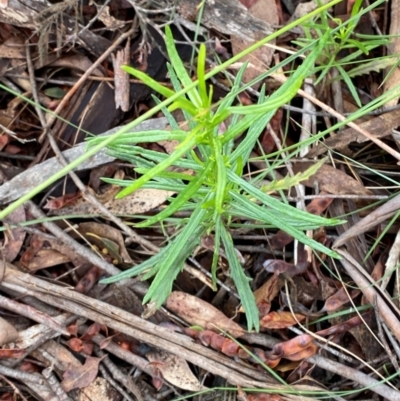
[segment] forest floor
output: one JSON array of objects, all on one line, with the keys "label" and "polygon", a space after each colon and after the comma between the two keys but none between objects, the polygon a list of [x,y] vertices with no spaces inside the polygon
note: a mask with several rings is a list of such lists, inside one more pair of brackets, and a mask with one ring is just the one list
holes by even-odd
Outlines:
[{"label": "forest floor", "polygon": [[42,0],[0,0],[0,218],[2,222],[0,286],[0,400],[197,400],[400,400],[400,236],[399,232],[400,186],[400,106],[399,37],[400,1],[339,0],[302,2],[291,0],[138,0]]}]

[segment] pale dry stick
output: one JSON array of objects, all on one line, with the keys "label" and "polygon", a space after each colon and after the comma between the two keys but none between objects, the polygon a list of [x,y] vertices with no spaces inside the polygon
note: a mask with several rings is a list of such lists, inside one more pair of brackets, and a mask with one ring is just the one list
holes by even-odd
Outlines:
[{"label": "pale dry stick", "polygon": [[[102,364],[99,364],[99,371],[104,380],[106,380],[113,389],[118,392],[122,396],[124,401],[134,401],[134,400],[119,383],[117,383]],[[137,400],[141,400],[143,399],[139,399]]]},{"label": "pale dry stick", "polygon": [[[145,321],[125,311],[99,301],[44,281],[16,271],[5,263],[5,278],[1,284],[2,287],[7,287],[23,293],[39,297],[48,303],[66,310],[73,310],[73,312],[104,324],[122,333],[128,334],[140,340],[181,356],[197,365],[202,366],[213,373],[226,378],[233,384],[245,383],[249,387],[266,387],[279,389],[288,388],[265,382],[270,380],[264,375],[241,365],[239,366],[229,359],[195,343],[187,337]],[[394,391],[385,385],[359,371],[331,361],[323,357],[315,356],[308,359],[311,363],[315,363],[323,368],[353,380],[365,386],[369,385],[374,386],[375,391],[388,399],[395,401],[400,401],[400,393]],[[305,386],[292,386],[297,390],[309,390],[314,391],[315,387]],[[273,345],[281,341],[273,339],[265,346]],[[179,349],[170,347],[174,344],[180,345]],[[99,309],[103,314],[96,313]],[[241,369],[239,374],[236,370]],[[249,375],[253,379],[248,379]],[[244,375],[248,375],[246,379]]]},{"label": "pale dry stick", "polygon": [[[288,305],[293,317],[296,321],[299,326],[303,329],[305,333],[318,340],[325,344],[330,345],[333,347],[338,349],[344,353],[349,355],[360,362],[367,367],[379,377],[383,380],[386,378],[382,375],[375,369],[361,358],[355,354],[351,352],[345,348],[326,339],[307,329],[297,318],[294,312],[289,295],[288,285],[287,284],[287,280],[285,280],[285,289],[287,296],[288,301]],[[397,389],[390,383],[387,384],[395,389]],[[400,398],[400,391],[399,393],[399,400]]]},{"label": "pale dry stick", "polygon": [[[20,358],[12,360],[9,364],[10,369],[20,365],[26,358],[29,355],[34,351],[38,349],[50,340],[56,337],[59,337],[59,333],[44,325],[39,325],[38,324],[34,343],[26,348],[24,354]],[[61,315],[61,319],[58,319],[60,324],[63,323],[66,327],[78,319],[78,316],[72,315],[68,313]],[[32,332],[32,327],[25,330]],[[24,335],[24,332],[19,334]],[[51,307],[47,305],[48,309]],[[7,289],[3,290],[12,291]],[[28,298],[33,298],[31,297],[25,297]]]},{"label": "pale dry stick", "polygon": [[102,362],[107,368],[114,380],[118,381],[131,391],[137,399],[139,401],[144,401],[139,387],[133,381],[132,377],[126,374],[122,373],[118,366],[112,361],[107,354],[102,351],[99,347],[95,347],[95,353],[98,357],[103,358]]},{"label": "pale dry stick", "polygon": [[73,401],[73,399],[66,394],[59,381],[54,374],[51,367],[47,367],[49,368],[45,368],[42,372],[42,376],[47,380],[47,382],[54,392],[58,398],[59,401]]},{"label": "pale dry stick", "polygon": [[[388,328],[386,324],[384,324],[383,327],[385,332],[391,343],[396,354],[398,359],[400,360],[400,347],[398,342],[394,339],[392,334]],[[397,370],[399,371],[400,369],[398,368]]]},{"label": "pale dry stick", "polygon": [[15,301],[7,298],[0,294],[0,307],[7,310],[15,313],[19,315],[24,316],[37,322],[43,324],[52,329],[63,335],[70,336],[69,332],[61,325],[51,317],[43,313],[32,307]]},{"label": "pale dry stick", "polygon": [[[361,314],[358,310],[355,304],[353,299],[349,293],[346,285],[343,285],[343,288],[346,293],[346,295],[351,304],[352,307],[362,321],[364,325],[371,334],[372,336],[383,349],[385,348],[384,345],[369,326],[364,319]],[[343,284],[344,282],[340,272],[334,260],[333,263],[336,273],[339,279]]]},{"label": "pale dry stick", "polygon": [[9,368],[0,364],[0,375],[6,376],[18,380],[23,383],[28,387],[32,389],[37,395],[41,397],[47,401],[58,401],[57,396],[53,392],[48,384],[39,373],[30,373],[21,371],[21,370]]},{"label": "pale dry stick", "polygon": [[[305,141],[310,137],[310,133],[316,133],[316,116],[311,113],[303,113],[302,117],[300,138],[299,140],[300,142]],[[304,184],[299,183],[298,186],[301,196],[296,202],[296,208],[302,210],[306,210],[305,202],[304,198],[305,194],[305,188]],[[312,79],[307,77],[304,81],[304,90],[311,95],[315,93]],[[316,110],[312,102],[304,98],[303,101],[303,110],[312,112]],[[299,255],[298,250],[299,242],[296,238],[294,242],[295,258],[295,264],[297,264]],[[300,148],[299,155],[301,159],[307,154],[309,150],[309,145]],[[312,250],[310,246],[305,246],[304,248],[307,254],[307,258],[308,262],[311,262],[312,256]],[[312,238],[313,234],[313,230],[308,230],[306,235]]]},{"label": "pale dry stick", "polygon": [[395,240],[389,252],[388,258],[385,264],[385,270],[380,287],[383,290],[385,290],[392,276],[392,272],[396,271],[396,282],[398,279],[398,273],[396,267],[399,263],[400,249],[400,230],[396,234]]},{"label": "pale dry stick", "polygon": [[[400,341],[400,325],[399,320],[400,312],[386,293],[379,290],[379,287],[375,287],[374,281],[371,277],[347,251],[336,247],[334,250],[342,256],[341,262],[347,273],[354,281],[355,283],[363,293],[367,299],[369,303],[373,304],[374,301],[374,297],[377,297],[377,304],[380,315],[386,324],[391,330],[398,341]],[[396,311],[397,317],[393,311]]]},{"label": "pale dry stick", "polygon": [[400,370],[398,363],[395,356],[390,348],[383,332],[382,327],[386,326],[379,314],[378,312],[378,308],[376,302],[376,296],[374,299],[374,303],[373,305],[376,319],[378,328],[378,335],[383,345],[383,347],[391,362],[396,371]]},{"label": "pale dry stick", "polygon": [[106,325],[122,333],[130,335],[139,340],[180,356],[205,369],[229,379],[234,384],[253,386],[267,385],[279,389],[284,386],[274,384],[275,381],[256,369],[245,366],[239,365],[230,359],[201,345],[194,343],[192,339],[144,320],[130,313],[113,306],[62,287],[18,271],[12,268],[11,264],[6,263],[4,279],[1,283],[1,287],[10,288],[23,294],[39,297],[47,303]]},{"label": "pale dry stick", "polygon": [[[400,153],[397,152],[378,138],[374,136],[354,123],[349,121],[345,124],[363,135],[384,150],[390,154],[396,159],[400,162]],[[303,97],[307,99],[336,118],[340,121],[345,121],[346,119],[343,115],[337,112],[332,108],[314,97],[309,95],[303,89],[299,89],[297,93]],[[271,74],[272,77],[279,82],[283,83],[288,79],[280,74]]]}]

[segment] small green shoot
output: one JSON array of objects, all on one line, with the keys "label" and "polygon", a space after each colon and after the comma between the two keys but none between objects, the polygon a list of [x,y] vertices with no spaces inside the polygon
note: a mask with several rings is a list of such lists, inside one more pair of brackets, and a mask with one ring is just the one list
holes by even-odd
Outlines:
[{"label": "small green shoot", "polygon": [[[258,310],[249,284],[250,280],[246,275],[236,252],[230,233],[230,225],[234,216],[265,223],[283,230],[314,249],[338,258],[336,253],[306,236],[303,230],[340,223],[335,219],[327,219],[300,211],[289,205],[278,201],[242,178],[243,169],[260,134],[277,109],[292,99],[309,73],[328,39],[328,34],[317,42],[303,63],[279,89],[269,97],[261,96],[259,104],[252,106],[231,106],[235,98],[231,93],[220,102],[218,107],[212,106],[212,92],[207,86],[205,71],[206,50],[204,45],[200,46],[197,66],[198,86],[191,87],[192,81],[177,53],[171,31],[166,27],[166,46],[171,63],[169,70],[175,90],[166,89],[130,66],[123,69],[148,85],[162,96],[173,97],[181,87],[188,88],[187,97],[177,98],[169,109],[181,108],[190,120],[190,130],[183,138],[182,131],[176,130],[172,131],[180,143],[171,155],[147,151],[134,151],[138,137],[153,138],[145,133],[125,134],[111,144],[109,148],[112,154],[129,161],[137,166],[136,172],[144,173],[137,180],[121,182],[124,187],[117,197],[126,196],[141,187],[158,188],[162,185],[172,188],[179,193],[162,212],[136,225],[136,227],[146,227],[163,222],[177,211],[191,209],[192,213],[184,222],[183,227],[161,252],[141,264],[118,275],[105,279],[102,283],[110,283],[145,272],[144,278],[155,277],[143,302],[152,301],[159,307],[169,295],[175,278],[182,269],[186,260],[205,235],[213,235],[215,248],[212,270],[212,275],[215,280],[218,258],[222,246],[245,311],[249,330],[259,328]],[[282,189],[296,184],[315,172],[315,168],[310,171],[275,184]],[[180,175],[166,174],[169,167],[191,169],[193,176],[187,181]],[[246,139],[234,150],[233,141],[247,131]],[[238,74],[233,88],[239,88],[245,65]],[[98,144],[99,138],[90,138],[89,145]],[[165,131],[164,140],[171,137],[171,131]],[[172,115],[167,110],[163,109],[168,119],[172,120]],[[225,131],[220,134],[220,126],[223,122]],[[178,123],[173,120],[171,126],[178,127]],[[157,132],[158,141],[163,132]]]}]

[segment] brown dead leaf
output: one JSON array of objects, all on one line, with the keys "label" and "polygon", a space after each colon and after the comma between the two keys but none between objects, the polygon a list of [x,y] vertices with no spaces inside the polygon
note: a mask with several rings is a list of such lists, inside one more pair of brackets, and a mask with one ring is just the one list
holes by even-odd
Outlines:
[{"label": "brown dead leaf", "polygon": [[181,389],[189,391],[199,391],[204,388],[192,372],[186,360],[175,355],[162,351],[154,351],[146,353],[146,356],[150,362],[156,363],[158,371],[161,373],[163,378],[171,384]]},{"label": "brown dead leaf", "polygon": [[74,389],[87,387],[91,383],[96,379],[98,372],[98,368],[100,361],[101,363],[102,358],[87,357],[84,365],[80,366],[73,366],[65,371],[63,375],[63,380],[61,384],[64,390],[64,391],[68,392]]},{"label": "brown dead leaf", "polygon": [[358,326],[364,323],[364,320],[368,319],[368,315],[366,314],[365,314],[362,319],[361,317],[357,315],[350,319],[324,330],[318,331],[316,334],[323,337],[327,336],[338,335],[348,331],[353,328]]},{"label": "brown dead leaf", "polygon": [[93,265],[84,275],[75,286],[75,291],[80,293],[82,294],[86,294],[91,290],[103,273],[103,270],[101,269],[97,266]]},{"label": "brown dead leaf", "polygon": [[[342,306],[351,301],[349,300],[352,299],[359,295],[361,291],[360,290],[346,291],[344,287],[342,287],[335,293],[328,298],[320,312],[332,312],[338,309]],[[350,299],[349,297],[350,294]]]},{"label": "brown dead leaf", "polygon": [[[11,229],[5,231],[5,240],[4,244],[2,248],[2,258],[7,262],[13,262],[18,255],[20,251],[26,236],[26,232],[23,227],[19,227]],[[26,220],[26,215],[23,206],[21,206],[8,215],[6,219],[4,219],[4,223],[11,224],[15,224],[23,222]]]},{"label": "brown dead leaf", "polygon": [[[104,206],[111,212],[116,215],[122,215],[131,216],[137,214],[143,214],[163,204],[167,198],[174,194],[175,192],[152,189],[139,189],[132,194],[122,199],[111,199],[104,203]],[[101,215],[101,212],[89,202],[83,199],[79,199],[73,206],[64,208],[59,210],[53,211],[52,214],[57,215],[64,215],[71,214],[78,215],[82,214],[87,215]]]},{"label": "brown dead leaf", "polygon": [[190,324],[200,326],[208,330],[219,332],[218,328],[225,331],[234,337],[239,337],[245,333],[243,328],[231,320],[215,307],[197,297],[178,291],[173,291],[166,301],[166,307]]},{"label": "brown dead leaf", "polygon": [[260,322],[261,327],[268,329],[283,329],[294,325],[305,320],[305,316],[296,313],[294,317],[291,312],[283,311],[277,311],[275,312],[271,312],[267,315],[262,318]]},{"label": "brown dead leaf", "polygon": [[271,357],[284,358],[292,360],[300,360],[304,358],[297,359],[302,352],[306,350],[313,345],[313,338],[307,334],[303,334],[284,342],[275,345],[270,353],[266,352],[267,357]]},{"label": "brown dead leaf", "polygon": [[256,304],[260,311],[260,306],[264,314],[260,314],[261,317],[268,313],[270,305],[272,301],[279,292],[280,287],[279,282],[278,274],[273,274],[263,285],[254,292],[254,296],[256,301]]},{"label": "brown dead leaf", "polygon": [[[312,176],[307,180],[302,181],[302,184],[313,189],[315,187],[315,183],[317,182],[320,190],[333,194],[347,194],[372,195],[371,191],[368,190],[359,182],[345,173],[329,165],[323,165],[318,171],[317,173]],[[293,162],[293,170],[295,174],[303,172],[315,164],[312,162]]]},{"label": "brown dead leaf", "polygon": [[62,264],[70,262],[69,256],[64,255],[57,251],[50,249],[40,249],[29,263],[25,265],[30,271],[35,271]]},{"label": "brown dead leaf", "polygon": [[47,201],[45,205],[43,207],[44,209],[53,210],[58,210],[72,204],[82,196],[79,192],[75,192],[73,193],[65,194],[65,195],[55,198],[48,200]]}]

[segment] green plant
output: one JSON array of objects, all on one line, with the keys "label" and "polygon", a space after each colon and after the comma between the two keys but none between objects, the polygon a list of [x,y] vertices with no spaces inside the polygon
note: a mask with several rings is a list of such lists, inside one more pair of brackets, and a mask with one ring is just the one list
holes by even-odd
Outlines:
[{"label": "green plant", "polygon": [[[318,17],[318,21],[312,20],[302,25],[306,37],[297,39],[294,43],[301,47],[307,46],[317,38],[321,38],[329,32],[328,39],[316,62],[320,66],[315,70],[320,72],[316,84],[319,82],[327,75],[331,68],[335,67],[339,74],[338,79],[344,80],[350,91],[358,106],[361,107],[361,103],[356,89],[350,77],[361,72],[365,73],[380,68],[375,60],[372,64],[365,60],[366,68],[359,64],[356,71],[349,73],[345,67],[356,63],[360,63],[358,59],[364,55],[368,55],[372,50],[389,44],[392,38],[390,35],[366,35],[355,32],[361,17],[378,7],[385,0],[378,0],[364,9],[360,9],[364,0],[356,0],[353,6],[350,17],[347,21],[332,17],[327,10],[323,11]],[[386,63],[396,63],[392,59]],[[381,61],[379,64],[385,64]]]},{"label": "green plant", "polygon": [[[138,227],[145,227],[166,221],[173,213],[182,209],[192,210],[190,217],[182,222],[182,229],[160,252],[141,264],[113,277],[105,279],[102,283],[111,283],[125,278],[144,273],[143,280],[155,276],[143,302],[154,301],[158,307],[163,303],[171,291],[174,280],[203,236],[214,234],[214,255],[212,269],[214,280],[221,246],[229,264],[231,275],[237,288],[246,313],[248,328],[259,328],[258,312],[249,283],[249,278],[245,275],[229,232],[230,223],[237,218],[260,222],[267,226],[281,229],[314,249],[337,258],[336,253],[306,236],[303,231],[325,225],[334,225],[340,222],[335,219],[326,219],[297,209],[266,194],[270,190],[288,188],[315,173],[319,165],[300,175],[270,185],[261,189],[242,178],[243,170],[260,133],[279,107],[291,100],[301,86],[303,80],[309,73],[328,39],[327,35],[303,49],[304,52],[311,49],[304,62],[277,91],[267,98],[262,92],[258,104],[251,106],[233,106],[235,96],[240,90],[240,84],[246,65],[239,71],[231,92],[217,105],[212,105],[212,87],[207,88],[205,73],[206,50],[204,44],[200,47],[197,65],[198,84],[195,88],[176,50],[171,32],[167,26],[166,31],[166,44],[171,63],[168,67],[174,90],[164,87],[142,72],[125,65],[125,70],[165,97],[174,97],[183,88],[187,89],[187,96],[179,96],[164,112],[172,127],[172,131],[155,131],[124,134],[107,146],[113,156],[132,162],[141,176],[134,181],[104,180],[125,187],[116,197],[124,197],[139,188],[160,188],[175,191],[179,193],[162,212],[136,225]],[[161,140],[178,140],[179,144],[171,155],[142,149],[134,145],[141,142],[155,142]],[[189,132],[180,129],[170,112],[178,108],[182,109],[189,126]],[[248,130],[239,146],[234,147],[234,141]],[[102,139],[90,138],[89,146],[97,145]],[[182,168],[192,174],[175,171]],[[174,172],[167,170],[174,166]]]}]

